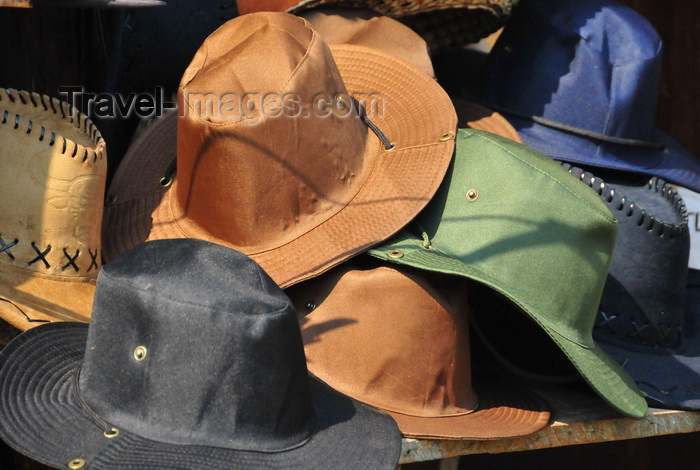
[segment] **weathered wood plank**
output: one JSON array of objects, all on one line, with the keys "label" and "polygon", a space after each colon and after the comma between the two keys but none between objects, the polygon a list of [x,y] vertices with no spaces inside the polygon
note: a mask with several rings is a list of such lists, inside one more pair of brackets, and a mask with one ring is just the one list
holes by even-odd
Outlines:
[{"label": "weathered wood plank", "polygon": [[651,409],[644,418],[637,420],[624,417],[618,414],[597,397],[578,392],[553,387],[549,388],[537,388],[537,392],[547,399],[552,407],[552,421],[546,428],[524,437],[494,440],[432,440],[404,439],[400,464],[439,459],[461,455],[502,453],[623,440],[700,431],[700,412]]}]

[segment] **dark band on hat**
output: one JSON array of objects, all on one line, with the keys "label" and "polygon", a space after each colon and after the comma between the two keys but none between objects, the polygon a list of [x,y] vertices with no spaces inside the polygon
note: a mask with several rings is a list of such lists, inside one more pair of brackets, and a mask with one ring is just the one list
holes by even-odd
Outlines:
[{"label": "dark band on hat", "polygon": [[558,130],[575,135],[600,141],[606,143],[629,146],[655,149],[664,151],[667,147],[664,143],[617,137],[603,134],[595,131],[566,124],[530,114],[518,112],[509,108],[496,105],[492,103],[487,103],[470,96],[471,100],[488,107],[500,113],[511,115],[518,118],[528,120],[552,129]]}]

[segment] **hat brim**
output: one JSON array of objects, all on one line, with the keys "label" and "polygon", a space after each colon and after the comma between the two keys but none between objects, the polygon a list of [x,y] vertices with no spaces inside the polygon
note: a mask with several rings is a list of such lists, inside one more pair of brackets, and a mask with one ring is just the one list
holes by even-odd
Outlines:
[{"label": "hat brim", "polygon": [[549,406],[542,398],[521,388],[482,384],[473,386],[479,398],[479,406],[473,411],[462,415],[438,417],[415,416],[387,411],[394,419],[405,437],[435,439],[461,439],[480,440],[519,437],[531,434],[541,429],[548,424],[550,417]]},{"label": "hat brim", "polygon": [[0,317],[20,330],[26,330],[48,322],[66,321],[89,322],[95,289],[96,277],[65,277],[45,275],[40,273],[17,270],[10,267],[0,270]]},{"label": "hat brim", "polygon": [[[635,172],[660,177],[668,181],[695,191],[700,191],[700,161],[672,138],[658,129],[650,140],[664,145],[666,150],[611,144],[602,144],[595,140],[560,131],[523,119],[508,115],[509,120],[521,136],[523,143],[557,160],[584,165]],[[642,162],[647,162],[645,166]]]},{"label": "hat brim", "polygon": [[121,428],[117,437],[109,438],[83,412],[73,398],[72,387],[73,374],[83,358],[89,325],[65,322],[41,326],[21,334],[0,352],[0,437],[17,451],[45,464],[64,468],[75,459],[85,459],[88,468],[173,469],[198,468],[224,469],[241,468],[379,468],[394,469],[399,457],[401,446],[400,434],[392,418],[312,383],[312,393],[318,416],[316,431],[306,443],[291,450],[270,453],[201,446],[175,445],[146,439]]},{"label": "hat brim", "polygon": [[687,342],[690,350],[677,351],[661,348],[638,348],[633,345],[621,346],[600,341],[601,347],[620,364],[624,364],[624,369],[636,382],[639,388],[647,394],[646,399],[650,406],[661,408],[693,410],[700,410],[700,345],[696,337]]},{"label": "hat brim", "polygon": [[[382,154],[370,156],[376,163],[365,183],[350,201],[337,213],[290,242],[262,251],[248,252],[202,230],[197,237],[238,249],[251,257],[283,288],[315,276],[387,239],[410,221],[427,205],[442,181],[453,155],[457,118],[449,96],[435,81],[414,65],[389,53],[358,45],[330,45],[330,49],[349,94],[377,94],[384,107],[384,118],[375,122],[396,148],[387,152],[375,145],[367,148]],[[153,124],[135,144],[135,149],[126,155],[112,181],[107,198],[116,197],[117,203],[105,207],[103,251],[106,263],[125,250],[147,240],[170,238],[190,238],[179,227],[170,202],[171,193],[158,185],[168,165],[174,158],[176,116],[166,116],[170,122]],[[147,139],[153,142],[174,142],[161,146],[151,144]]]},{"label": "hat brim", "polygon": [[682,347],[674,349],[615,343],[599,341],[604,350],[619,363],[624,365],[624,369],[633,377],[640,389],[647,393],[647,402],[653,407],[700,411],[700,271],[689,269],[685,309],[686,316],[683,332],[685,336]]},{"label": "hat brim", "polygon": [[453,98],[453,103],[457,112],[459,125],[462,126],[493,133],[519,143],[523,142],[515,129],[504,116],[475,102],[459,98]]},{"label": "hat brim", "polygon": [[512,296],[507,289],[502,288],[498,280],[476,268],[444,254],[436,247],[432,250],[420,249],[421,241],[402,231],[399,236],[394,238],[387,250],[400,250],[405,254],[399,259],[394,261],[400,264],[414,267],[420,269],[465,277],[484,284],[503,295],[515,304],[542,328],[554,341],[565,354],[587,383],[611,406],[627,416],[640,418],[646,414],[647,406],[645,399],[639,393],[633,380],[614,359],[609,356],[600,346],[591,340],[591,344],[579,344],[564,337],[539,319],[538,313]]}]

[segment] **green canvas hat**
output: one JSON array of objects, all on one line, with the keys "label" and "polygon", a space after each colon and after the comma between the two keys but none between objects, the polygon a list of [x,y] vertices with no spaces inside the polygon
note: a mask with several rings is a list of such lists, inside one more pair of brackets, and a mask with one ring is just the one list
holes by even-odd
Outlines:
[{"label": "green canvas hat", "polygon": [[598,194],[572,176],[558,163],[528,147],[490,133],[471,129],[460,129],[457,136],[456,155],[442,185],[431,202],[409,226],[388,242],[369,250],[370,255],[384,260],[425,270],[463,276],[484,284],[508,298],[541,327],[566,355],[583,377],[600,396],[621,413],[636,418],[644,416],[647,406],[642,394],[627,373],[593,341],[592,331],[617,236],[617,222]]}]

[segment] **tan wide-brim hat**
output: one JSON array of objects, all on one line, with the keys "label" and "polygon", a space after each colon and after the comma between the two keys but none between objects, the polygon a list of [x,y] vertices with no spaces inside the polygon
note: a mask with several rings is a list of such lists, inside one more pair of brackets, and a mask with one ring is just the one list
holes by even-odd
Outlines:
[{"label": "tan wide-brim hat", "polygon": [[296,308],[302,330],[308,369],[317,378],[342,393],[386,412],[393,416],[405,437],[459,439],[487,439],[522,436],[538,430],[547,424],[550,416],[546,403],[536,395],[518,388],[472,381],[468,322],[469,302],[466,283],[455,276],[426,276],[415,271],[385,266],[357,268],[350,261],[312,280],[301,283],[286,290]]},{"label": "tan wide-brim hat", "polygon": [[[384,50],[348,44],[327,45],[304,19],[285,13],[259,13],[239,17],[223,25],[204,42],[181,82],[181,118],[173,114],[152,125],[134,143],[117,170],[108,193],[103,238],[106,262],[142,241],[166,238],[199,238],[226,245],[251,256],[283,288],[319,274],[393,235],[426,205],[442,181],[453,154],[457,119],[451,100],[439,84],[416,65]],[[370,97],[365,108],[373,127],[360,119],[310,113],[303,116],[266,118],[257,107],[251,113],[256,122],[198,115],[190,97],[197,93],[241,93],[259,88],[278,93],[297,93],[304,111],[313,111],[305,98],[323,90],[347,107],[349,99],[337,97]],[[177,175],[171,180],[170,164],[176,162]],[[177,152],[172,141],[177,127]],[[372,97],[380,97],[379,104],[371,102]]]},{"label": "tan wide-brim hat", "polygon": [[69,104],[43,95],[4,88],[0,93],[0,157],[4,169],[0,173],[0,311],[0,317],[22,330],[53,321],[89,321],[97,274],[101,266],[101,227],[106,174],[106,155],[105,144],[93,123]]}]

